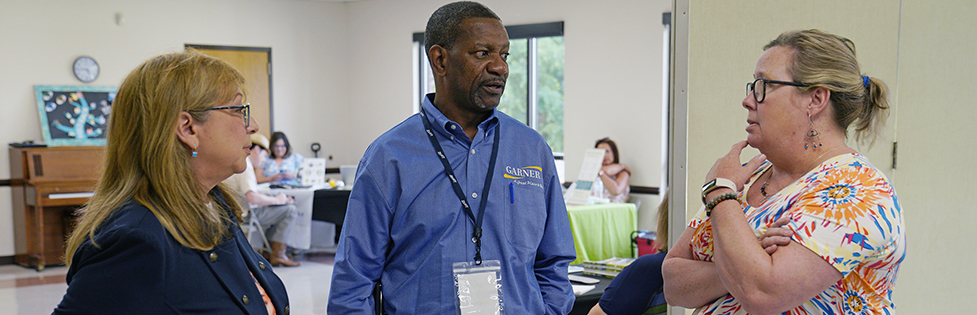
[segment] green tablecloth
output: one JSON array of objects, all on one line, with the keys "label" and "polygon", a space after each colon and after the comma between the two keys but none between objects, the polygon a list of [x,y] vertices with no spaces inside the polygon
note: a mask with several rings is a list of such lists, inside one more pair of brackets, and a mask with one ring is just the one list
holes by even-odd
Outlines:
[{"label": "green tablecloth", "polygon": [[636,205],[628,203],[613,203],[611,204],[601,204],[574,206],[567,206],[568,214],[576,251],[577,259],[570,264],[578,264],[586,260],[601,260],[614,257],[633,257],[631,234],[637,227]]}]

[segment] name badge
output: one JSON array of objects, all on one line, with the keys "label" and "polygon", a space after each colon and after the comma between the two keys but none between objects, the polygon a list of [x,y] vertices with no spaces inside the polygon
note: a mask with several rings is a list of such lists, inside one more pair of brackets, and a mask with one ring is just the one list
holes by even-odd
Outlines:
[{"label": "name badge", "polygon": [[457,295],[456,303],[458,314],[503,314],[501,266],[499,260],[487,260],[478,265],[472,262],[461,262],[453,264],[453,277]]}]

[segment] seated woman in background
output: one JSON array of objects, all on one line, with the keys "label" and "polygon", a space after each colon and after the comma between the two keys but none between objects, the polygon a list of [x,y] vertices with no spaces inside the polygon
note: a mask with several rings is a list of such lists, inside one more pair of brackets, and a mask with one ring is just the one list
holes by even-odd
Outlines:
[{"label": "seated woman in background", "polygon": [[625,165],[620,163],[619,159],[618,150],[615,142],[606,137],[596,141],[595,148],[606,150],[602,163],[602,167],[598,174],[599,179],[603,185],[603,198],[606,198],[615,203],[622,203],[627,202],[630,190],[629,180],[631,173],[630,169]]},{"label": "seated woman in background", "polygon": [[264,160],[256,170],[258,183],[263,183],[268,182],[272,184],[298,186],[297,175],[298,170],[305,157],[297,153],[292,153],[290,144],[287,138],[283,132],[274,132],[271,138],[271,147],[270,158]]}]

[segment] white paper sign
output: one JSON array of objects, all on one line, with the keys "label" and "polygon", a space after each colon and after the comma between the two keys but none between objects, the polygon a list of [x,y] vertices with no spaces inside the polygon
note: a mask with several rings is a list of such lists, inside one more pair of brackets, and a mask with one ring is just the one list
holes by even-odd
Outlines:
[{"label": "white paper sign", "polygon": [[605,150],[596,148],[585,150],[583,162],[576,182],[575,189],[570,197],[566,202],[569,204],[586,204],[591,194],[593,187],[593,182],[597,177],[598,173],[602,167],[603,158],[605,154]]}]

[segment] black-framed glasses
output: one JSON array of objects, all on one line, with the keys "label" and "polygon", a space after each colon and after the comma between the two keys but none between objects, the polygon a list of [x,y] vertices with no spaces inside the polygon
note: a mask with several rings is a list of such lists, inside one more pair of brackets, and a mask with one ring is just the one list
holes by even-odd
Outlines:
[{"label": "black-framed glasses", "polygon": [[246,104],[242,105],[238,105],[220,106],[208,108],[207,110],[216,110],[231,109],[235,111],[233,112],[241,113],[243,117],[246,129],[250,126],[250,104]]},{"label": "black-framed glasses", "polygon": [[[766,85],[770,83],[786,85],[801,87],[808,87],[812,85],[798,82],[782,81],[759,78],[754,81],[750,83],[747,83],[747,92],[748,94],[752,92],[755,100],[757,103],[761,103],[765,100]],[[759,85],[759,88],[756,86]]]}]

